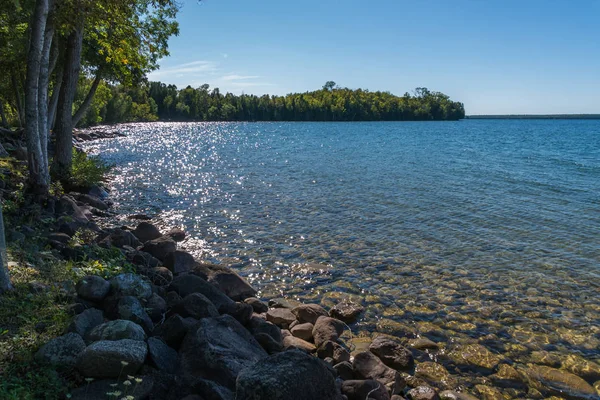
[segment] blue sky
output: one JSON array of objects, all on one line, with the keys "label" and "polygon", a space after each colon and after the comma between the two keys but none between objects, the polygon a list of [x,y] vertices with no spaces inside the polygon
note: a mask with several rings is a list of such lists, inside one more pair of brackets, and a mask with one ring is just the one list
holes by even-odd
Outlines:
[{"label": "blue sky", "polygon": [[188,84],[194,87],[207,83],[223,92],[263,94],[282,94],[319,89],[328,79],[346,87],[388,91],[400,95],[419,86],[443,92],[464,103],[468,114],[579,113],[600,113],[600,0],[545,1],[531,0],[421,0],[417,1],[391,0],[309,0],[299,1],[277,0],[203,0],[200,4],[192,0],[183,0],[179,17],[180,35],[169,41],[171,56],[161,61],[161,69],[148,77],[185,88]]}]

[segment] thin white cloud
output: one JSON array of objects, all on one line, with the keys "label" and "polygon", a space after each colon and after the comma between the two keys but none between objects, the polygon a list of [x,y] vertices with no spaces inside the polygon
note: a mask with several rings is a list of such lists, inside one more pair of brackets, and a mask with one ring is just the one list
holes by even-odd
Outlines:
[{"label": "thin white cloud", "polygon": [[228,54],[227,53],[223,53],[220,55],[224,58],[228,58]]},{"label": "thin white cloud", "polygon": [[211,75],[216,74],[219,70],[217,62],[199,60],[197,61],[186,63],[175,66],[162,69],[155,71],[150,74],[151,78],[167,77],[172,76],[181,76],[182,74],[199,76],[197,75]]},{"label": "thin white cloud", "polygon": [[229,74],[231,75],[226,75],[221,78],[222,80],[227,81],[231,81],[248,80],[260,78],[260,76],[252,76],[248,75],[244,76],[245,75]]}]

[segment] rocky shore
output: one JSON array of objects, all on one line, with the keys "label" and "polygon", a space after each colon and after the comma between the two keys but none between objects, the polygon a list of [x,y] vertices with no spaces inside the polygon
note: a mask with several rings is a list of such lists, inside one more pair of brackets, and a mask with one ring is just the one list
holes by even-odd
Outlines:
[{"label": "rocky shore", "polygon": [[[72,192],[62,196],[48,207],[56,218],[56,224],[46,239],[49,246],[66,259],[77,260],[85,256],[81,246],[72,244],[82,231],[93,232],[84,241],[124,255],[134,269],[106,278],[90,274],[75,282],[61,283],[62,295],[70,299],[73,318],[64,335],[53,339],[39,349],[35,357],[37,363],[50,365],[82,384],[68,395],[73,399],[217,399],[221,400],[290,399],[381,400],[472,399],[499,400],[511,398],[591,400],[600,398],[600,367],[590,361],[577,375],[560,368],[562,361],[547,359],[540,353],[540,364],[517,365],[474,343],[446,355],[468,371],[485,370],[475,385],[466,386],[459,375],[451,374],[438,360],[440,345],[425,337],[395,337],[380,333],[368,338],[353,338],[352,325],[364,311],[361,305],[344,300],[328,310],[317,304],[302,304],[287,298],[258,299],[256,290],[233,270],[225,266],[202,262],[177,246],[188,234],[180,229],[159,229],[150,216],[130,215],[125,226],[114,226],[109,191],[97,185],[87,193]],[[76,133],[75,142],[122,136],[110,126]]]}]

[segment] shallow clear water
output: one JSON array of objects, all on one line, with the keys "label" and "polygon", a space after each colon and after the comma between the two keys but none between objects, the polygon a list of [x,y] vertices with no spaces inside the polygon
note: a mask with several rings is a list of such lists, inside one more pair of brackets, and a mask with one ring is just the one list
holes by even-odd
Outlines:
[{"label": "shallow clear water", "polygon": [[[116,206],[129,213],[159,213],[166,224],[183,226],[195,236],[183,245],[202,259],[234,265],[267,298],[284,295],[329,306],[345,296],[361,302],[368,310],[354,329],[355,333],[377,331],[410,337],[421,335],[440,341],[448,353],[459,344],[479,343],[509,363],[524,364],[534,361],[538,350],[600,362],[600,121],[467,120],[458,122],[368,123],[159,123],[118,126],[128,137],[92,142],[89,149],[117,166],[118,174],[113,184]],[[482,371],[460,369],[442,353],[433,356],[468,380]],[[591,384],[597,378],[584,376]]]}]

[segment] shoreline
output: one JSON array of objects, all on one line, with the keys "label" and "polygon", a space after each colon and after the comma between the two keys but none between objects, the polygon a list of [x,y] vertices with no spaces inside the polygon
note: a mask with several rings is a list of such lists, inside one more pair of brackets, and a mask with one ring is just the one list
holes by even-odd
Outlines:
[{"label": "shoreline", "polygon": [[[559,384],[573,391],[575,397],[571,396],[570,398],[593,398],[596,394],[591,392],[589,384],[585,384],[578,380],[576,376],[551,367],[542,365],[525,370],[517,369],[511,366],[510,360],[503,360],[497,358],[482,346],[476,345],[467,348],[467,355],[464,359],[466,365],[470,365],[476,369],[482,367],[494,372],[490,377],[495,376],[491,381],[486,379],[481,380],[479,384],[459,393],[448,389],[465,389],[461,385],[461,375],[456,375],[449,373],[447,369],[440,364],[435,362],[436,344],[430,340],[423,337],[419,338],[415,338],[414,347],[406,348],[407,342],[392,338],[385,340],[382,338],[389,338],[389,335],[381,334],[380,343],[376,343],[375,347],[371,348],[371,339],[363,338],[355,338],[350,334],[350,340],[344,340],[348,335],[348,330],[347,325],[343,325],[329,319],[322,321],[324,326],[320,328],[325,332],[330,343],[325,344],[326,340],[320,343],[319,349],[317,349],[316,343],[311,343],[310,334],[313,338],[311,342],[315,342],[315,333],[314,329],[317,321],[313,314],[326,318],[330,318],[331,310],[325,310],[319,305],[304,305],[301,310],[308,309],[309,317],[304,316],[300,316],[300,310],[292,311],[296,305],[289,300],[283,299],[271,299],[270,304],[266,304],[252,300],[248,302],[234,302],[230,310],[221,310],[220,307],[215,307],[217,312],[222,315],[218,317],[213,313],[204,310],[201,312],[208,312],[208,315],[201,318],[190,317],[190,305],[192,308],[197,307],[198,300],[193,301],[189,300],[192,304],[183,305],[185,299],[190,295],[200,293],[207,299],[202,299],[202,303],[205,307],[210,309],[210,302],[214,307],[216,302],[224,301],[222,296],[219,296],[215,299],[207,295],[203,290],[208,290],[211,296],[216,296],[213,289],[206,289],[206,285],[200,281],[196,280],[201,289],[198,292],[188,293],[180,299],[169,298],[169,294],[172,290],[162,292],[162,290],[151,288],[153,294],[147,298],[138,298],[140,304],[148,301],[151,296],[155,301],[160,302],[154,295],[161,297],[167,306],[172,306],[171,311],[165,311],[161,318],[162,326],[172,317],[174,322],[170,322],[175,326],[179,326],[181,336],[181,326],[187,331],[196,328],[199,322],[204,320],[213,322],[215,326],[208,324],[204,332],[207,334],[214,329],[218,331],[223,324],[230,329],[239,330],[239,335],[243,340],[238,339],[239,345],[243,347],[243,343],[247,344],[252,342],[244,331],[239,329],[238,324],[246,328],[245,330],[251,332],[256,342],[260,344],[263,350],[268,352],[269,349],[275,353],[279,349],[278,345],[285,347],[287,343],[287,348],[297,347],[315,353],[329,365],[329,371],[333,366],[339,378],[342,375],[347,383],[344,390],[344,383],[339,382],[338,386],[341,385],[342,391],[351,394],[361,393],[366,396],[364,390],[367,393],[373,390],[378,393],[380,392],[378,381],[390,389],[380,393],[380,397],[374,398],[389,398],[394,393],[414,399],[429,398],[436,398],[436,396],[446,399],[454,399],[456,398],[465,400],[479,397],[472,397],[475,395],[485,399],[493,399],[502,394],[498,389],[504,386],[496,386],[497,383],[513,385],[518,387],[524,384],[530,387],[529,392],[531,392],[531,387],[538,387],[548,395],[547,389],[543,383],[550,384]],[[184,254],[186,252],[180,252],[178,257],[173,256],[174,260],[166,261],[166,255],[161,256],[171,267],[166,269],[172,273],[178,271],[175,275],[179,275],[182,277],[198,276],[206,282],[219,289],[222,293],[229,294],[228,298],[233,301],[233,297],[238,300],[251,293],[253,289],[249,288],[249,285],[233,271],[228,271],[221,266],[214,265],[210,265],[203,263],[199,270],[194,272],[186,271],[181,272],[177,269],[179,265],[187,265],[186,268],[193,264],[196,268],[196,261],[191,261],[189,257]],[[111,238],[103,244],[110,248],[115,244],[121,244],[121,249],[127,253],[131,253],[131,261],[135,258],[147,267],[156,264],[155,268],[162,268],[157,266],[156,261],[149,258],[144,254],[140,254],[131,244],[135,244],[132,237],[136,238],[135,229],[127,228],[129,229],[115,228],[114,225],[109,236]],[[214,384],[200,383],[194,383],[194,390],[200,391],[206,396],[210,392],[210,396],[222,396],[214,398],[221,398],[226,399],[233,398],[232,390],[236,389],[232,385],[230,379],[227,384],[217,383],[216,388]],[[128,292],[133,289],[127,287],[130,277],[122,277],[114,281],[100,281],[93,278],[95,285],[106,287],[107,282],[109,286],[109,292],[114,296],[113,290],[119,291],[122,285],[126,285],[124,290],[121,294],[128,294],[120,297],[137,297],[142,296],[134,290],[134,292]],[[114,301],[106,303],[106,298],[100,303],[96,301],[96,305],[82,310],[82,313],[87,313],[86,318],[91,314],[99,314],[96,312],[87,312],[87,310],[102,310],[104,317],[108,317],[113,321],[111,325],[116,325],[112,316],[122,317],[119,313],[119,307],[120,299],[116,304],[117,314],[114,314]],[[239,298],[237,294],[227,293],[227,289],[219,283],[219,278],[212,278],[219,275],[226,275],[223,281],[230,283],[231,280],[235,281],[236,290],[242,289],[246,293]],[[91,387],[101,390],[107,389],[107,385],[114,384],[114,380],[109,383],[95,380],[83,386],[88,394]],[[130,313],[135,316],[133,322],[144,329],[144,324],[148,323],[141,312],[142,317],[133,312]],[[282,364],[275,368],[285,375],[286,369],[289,369],[289,360],[276,360]],[[158,237],[149,241],[158,240],[159,242],[156,247],[160,248],[166,246],[173,249],[172,243],[168,240],[162,240]],[[138,215],[138,218],[130,219],[131,223],[137,225],[141,224],[148,229],[154,231],[156,236],[155,230],[140,222],[141,219],[146,219]],[[158,282],[163,282],[166,274],[168,280],[169,273],[165,270],[160,270],[161,274],[155,274],[151,276],[157,276]],[[157,368],[157,361],[151,361],[152,355],[152,348],[150,348],[150,356],[145,356],[143,362],[148,362]],[[266,332],[253,333],[247,326],[251,322],[258,325],[253,329],[265,330]],[[312,360],[299,356],[293,363],[310,363]],[[182,340],[180,337],[178,340],[175,339],[170,343],[176,348],[183,345]],[[279,327],[280,344],[274,336],[278,336],[276,332],[270,323],[274,323]],[[142,378],[145,386],[152,379],[155,385],[157,381],[150,377]],[[54,345],[61,345],[68,340],[63,336],[61,340],[54,342]],[[245,305],[251,305],[253,313],[249,320],[247,320],[249,308]],[[85,304],[90,302],[81,297],[81,293],[79,293],[79,300],[84,300],[76,304]],[[175,375],[175,376],[185,380],[185,371]],[[177,285],[182,285],[187,284],[186,279],[181,279]],[[148,336],[154,335],[154,328],[144,334]],[[165,334],[159,330],[156,336],[162,337],[166,341],[166,337],[160,336]],[[310,323],[312,320],[313,330],[309,329],[305,324]],[[142,372],[147,372],[149,367],[144,365],[141,369]],[[230,315],[237,323],[233,322],[231,318],[221,318],[225,315]],[[161,348],[165,354],[170,353],[173,360],[173,353]],[[142,283],[132,285],[135,287],[141,287],[146,286]],[[193,361],[186,369],[193,369],[199,366],[193,367]],[[81,287],[87,286],[80,282],[77,292],[79,292]],[[206,371],[197,373],[201,375],[211,375]],[[77,209],[72,207],[73,215],[78,214]],[[472,358],[468,358],[469,353],[474,354],[476,358]],[[153,347],[161,347],[161,345],[153,342]],[[386,355],[376,353],[383,351],[390,353]],[[228,389],[230,393],[221,393],[224,389],[220,388]],[[143,247],[139,247],[142,251],[147,244],[140,243]],[[134,309],[136,304],[134,300],[127,300],[133,303]],[[77,200],[73,199],[75,205],[79,207]],[[80,335],[83,339],[89,332]],[[263,333],[272,337],[259,336]],[[128,325],[127,329],[137,330]],[[422,361],[430,357],[432,361]],[[197,319],[197,321],[191,321],[187,318]],[[83,389],[78,392],[74,391],[73,394],[81,393]],[[69,341],[74,338],[70,333]],[[92,199],[85,199],[89,202],[95,201]],[[94,344],[90,344],[85,347],[86,349]],[[559,376],[556,375],[556,371],[560,371]],[[152,254],[143,250],[142,253]],[[100,325],[91,328],[92,331]],[[107,238],[100,238],[101,242]],[[182,357],[181,350],[178,357]],[[347,396],[351,400],[355,397]],[[169,312],[173,313],[166,318]],[[132,339],[118,339],[121,340],[134,340]],[[320,368],[315,365],[311,368]],[[415,359],[417,359],[416,368],[415,367]],[[555,395],[561,393],[554,391]],[[131,308],[131,303],[126,305]],[[413,388],[417,391],[410,392]],[[98,218],[106,218],[99,215]],[[170,244],[162,244],[163,241]],[[199,316],[205,314],[193,314]],[[275,339],[275,345],[271,339]],[[171,363],[171,367],[177,369]],[[274,369],[273,364],[269,368]],[[312,379],[307,375],[306,379]],[[422,395],[430,397],[418,397]],[[181,232],[177,233],[180,238]],[[76,317],[75,320],[83,319]],[[54,245],[60,247],[56,242]],[[87,290],[81,289],[84,293]],[[108,329],[105,326],[102,330]],[[120,214],[125,218],[125,214]],[[169,284],[169,289],[173,284]],[[97,323],[100,318],[96,318]],[[76,358],[75,363],[79,363]],[[484,365],[478,365],[483,363],[487,363]],[[283,366],[288,364],[288,368]],[[145,376],[155,376],[151,374]],[[116,381],[120,381],[119,376]],[[160,237],[171,235],[167,234]],[[125,282],[118,281],[123,279]],[[204,300],[209,299],[208,303]],[[184,260],[178,260],[179,257]],[[200,296],[194,296],[195,299]],[[164,358],[170,358],[165,355]],[[396,364],[399,362],[405,364]],[[395,369],[389,365],[395,366]],[[90,375],[85,378],[91,378]],[[151,246],[146,250],[150,250]],[[177,276],[173,277],[177,280]],[[196,310],[191,312],[199,312]],[[179,314],[179,318],[175,317]],[[106,335],[111,336],[107,332]],[[255,338],[258,334],[259,338]],[[147,342],[149,346],[149,338]],[[249,350],[251,354],[253,350]],[[481,356],[481,360],[477,358]],[[523,392],[522,389],[518,392]],[[263,311],[259,313],[256,311]],[[74,343],[67,343],[71,345]],[[93,348],[94,351],[98,349]],[[252,379],[259,379],[255,377]]]}]

